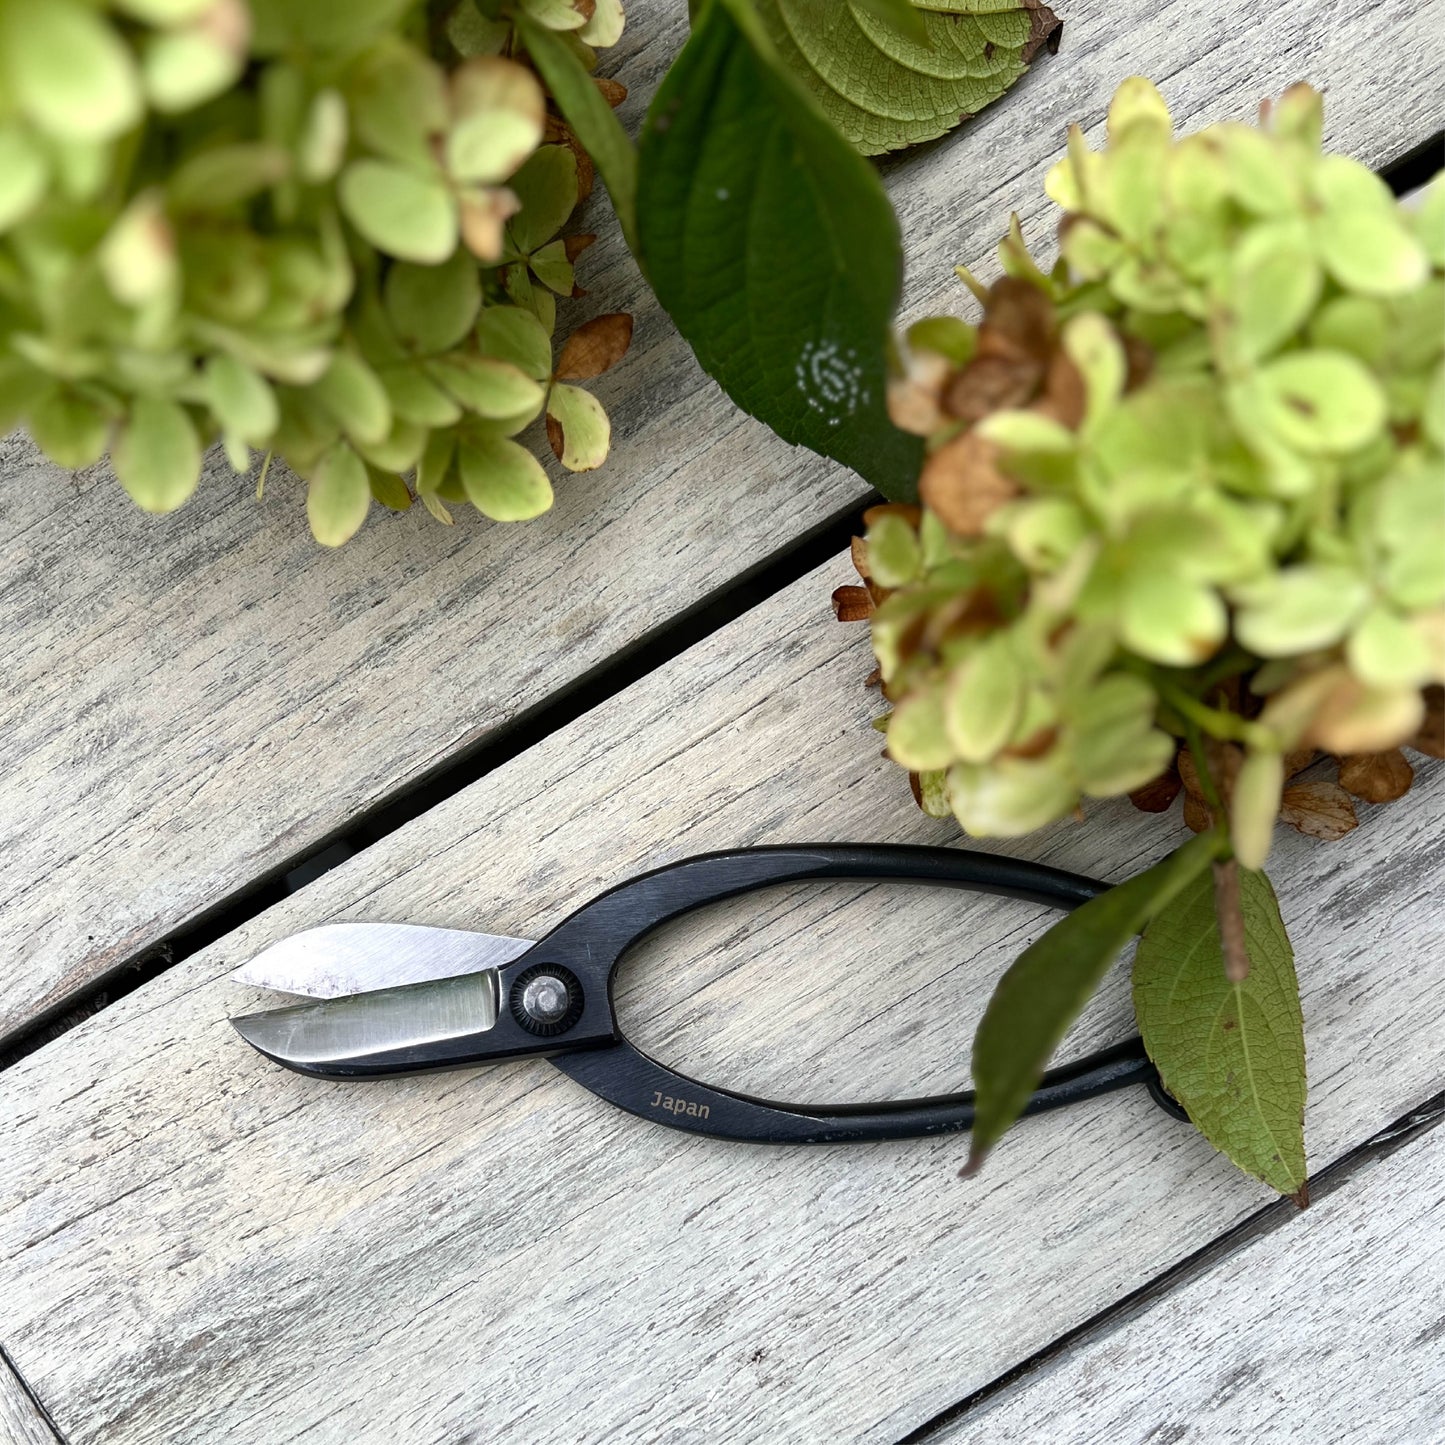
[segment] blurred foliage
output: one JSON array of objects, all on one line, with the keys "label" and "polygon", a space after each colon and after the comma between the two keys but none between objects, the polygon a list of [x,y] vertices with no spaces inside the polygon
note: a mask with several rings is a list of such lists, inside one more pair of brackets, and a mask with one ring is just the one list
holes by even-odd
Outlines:
[{"label": "blurred foliage", "polygon": [[[554,375],[555,299],[576,294],[573,263],[593,237],[559,235],[592,183],[592,163],[548,98],[515,38],[519,16],[555,35],[584,74],[622,32],[621,0],[467,0],[441,5],[402,0],[129,0],[0,0],[0,431],[23,422],[47,456],[69,469],[91,464],[109,449],[117,478],[141,508],[164,513],[184,503],[198,484],[203,450],[218,438],[237,473],[279,455],[307,484],[307,512],[317,540],[335,546],[356,533],[374,500],[401,510],[417,495],[442,522],[463,501],[500,522],[531,518],[550,506],[553,490],[541,463],[516,436],[544,415],[556,456],[574,472],[597,467],[608,453],[609,423],[596,398]],[[614,362],[631,339],[628,316],[589,322]],[[588,80],[614,105],[622,88]]]},{"label": "blurred foliage", "polygon": [[[868,613],[889,715],[888,754],[912,772],[922,806],[980,836],[1018,835],[1076,811],[1082,799],[1129,793],[1154,810],[1186,791],[1186,818],[1198,831],[1227,813],[1239,863],[1259,868],[1281,809],[1302,830],[1335,837],[1354,823],[1350,793],[1381,802],[1410,786],[1401,743],[1439,753],[1439,685],[1445,678],[1445,376],[1445,181],[1437,179],[1416,208],[1405,210],[1365,166],[1321,151],[1322,100],[1310,87],[1294,86],[1253,126],[1223,123],[1178,140],[1158,90],[1132,79],[1113,98],[1104,149],[1091,151],[1077,127],[1045,187],[1063,210],[1059,262],[1046,274],[1027,253],[1016,219],[1000,250],[1005,276],[989,289],[961,272],[984,306],[980,325],[945,316],[913,325],[889,400],[895,422],[928,438],[917,508],[877,508],[858,556],[868,589],[843,589],[839,615]],[[1289,783],[1320,750],[1342,756],[1341,782]]]}]

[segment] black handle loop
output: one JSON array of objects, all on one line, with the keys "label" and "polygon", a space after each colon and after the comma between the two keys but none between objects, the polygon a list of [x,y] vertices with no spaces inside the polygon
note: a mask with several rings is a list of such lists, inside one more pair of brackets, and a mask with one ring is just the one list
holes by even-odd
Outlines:
[{"label": "black handle loop", "polygon": [[[620,1034],[610,996],[616,969],[625,951],[662,924],[699,907],[768,886],[801,881],[860,879],[938,884],[1022,899],[1067,911],[1107,890],[1110,885],[1039,864],[964,850],[900,845],[822,845],[755,848],[698,856],[640,875],[604,893],[577,911],[501,974],[505,991],[524,970],[560,964],[579,980],[585,997],[575,1029],[551,1041],[553,1065],[596,1095],[641,1117],[695,1133],[754,1142],[821,1143],[914,1137],[969,1128],[973,1119],[974,1095],[967,1092],[921,1099],[839,1106],[801,1106],[755,1098],[690,1079],[642,1053]],[[1137,1038],[1046,1073],[1024,1112],[1038,1113],[1140,1081],[1162,1107],[1157,1075]]]}]

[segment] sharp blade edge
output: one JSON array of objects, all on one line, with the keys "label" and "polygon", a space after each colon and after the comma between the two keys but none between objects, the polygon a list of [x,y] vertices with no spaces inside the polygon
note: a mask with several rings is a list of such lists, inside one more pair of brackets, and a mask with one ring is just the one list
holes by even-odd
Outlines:
[{"label": "sharp blade edge", "polygon": [[295,1065],[322,1065],[489,1031],[498,1017],[499,984],[496,971],[488,970],[436,981],[407,985],[232,1018],[233,1027],[254,1047],[278,1061]]}]

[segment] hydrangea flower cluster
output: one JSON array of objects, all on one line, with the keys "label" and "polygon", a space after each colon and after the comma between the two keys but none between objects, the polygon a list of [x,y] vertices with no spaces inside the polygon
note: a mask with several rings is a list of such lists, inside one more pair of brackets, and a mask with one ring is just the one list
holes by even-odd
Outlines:
[{"label": "hydrangea flower cluster", "polygon": [[497,521],[530,518],[550,506],[552,487],[537,457],[513,438],[545,413],[553,449],[566,468],[586,471],[606,458],[610,425],[597,399],[569,382],[595,375],[627,349],[629,317],[602,318],[553,366],[556,297],[574,294],[573,262],[591,238],[558,236],[592,181],[591,164],[516,51],[512,8],[559,33],[587,66],[622,33],[621,0],[515,0],[515,5],[380,0],[338,6],[324,0],[9,0],[0,9],[0,432],[21,421],[52,460],[77,469],[110,452],[117,478],[140,506],[161,513],[181,505],[197,487],[204,448],[218,439],[236,472],[278,455],[307,483],[307,511],[317,540],[338,545],[359,528],[373,499],[400,510],[416,495],[444,522],[448,503],[467,501]]},{"label": "hydrangea flower cluster", "polygon": [[1076,127],[1045,188],[1063,210],[1058,263],[1045,274],[1025,250],[1016,217],[1000,251],[1005,276],[988,290],[961,271],[984,305],[980,325],[939,317],[912,326],[889,403],[896,423],[929,439],[918,508],[876,508],[858,557],[868,587],[839,593],[839,614],[868,612],[885,697],[888,754],[913,773],[921,804],[978,836],[1019,835],[1077,810],[1082,799],[1134,793],[1142,806],[1163,807],[1186,784],[1197,828],[1227,811],[1240,864],[1261,866],[1292,774],[1320,750],[1340,755],[1359,795],[1381,799],[1409,787],[1410,766],[1389,751],[1409,741],[1438,754],[1440,685],[1445,676],[1445,180],[1406,209],[1365,166],[1321,151],[1322,99],[1302,84],[1262,110],[1261,125],[1219,124],[1178,140],[1156,87],[1138,78],[1122,84],[1109,109],[1106,147],[1092,151]]}]

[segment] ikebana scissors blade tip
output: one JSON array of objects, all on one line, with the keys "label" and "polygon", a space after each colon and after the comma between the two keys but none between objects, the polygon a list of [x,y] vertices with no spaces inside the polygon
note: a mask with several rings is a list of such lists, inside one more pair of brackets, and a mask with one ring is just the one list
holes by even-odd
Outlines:
[{"label": "ikebana scissors blade tip", "polygon": [[266,1056],[283,1065],[325,1076],[329,1066],[356,1065],[374,1057],[489,1033],[496,1025],[499,1009],[499,984],[496,969],[481,969],[453,977],[403,985],[238,1016],[229,1020],[242,1038]]},{"label": "ikebana scissors blade tip", "polygon": [[338,923],[306,930],[276,942],[232,973],[232,981],[252,987],[318,999],[335,999],[398,986],[494,969],[518,957],[532,947],[532,941],[508,936],[407,924]]}]

